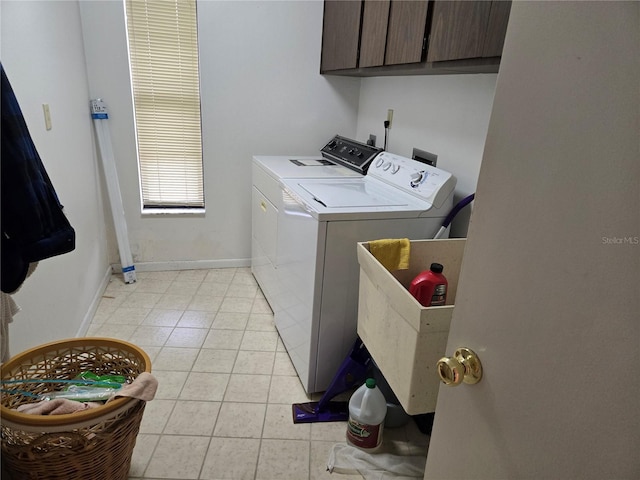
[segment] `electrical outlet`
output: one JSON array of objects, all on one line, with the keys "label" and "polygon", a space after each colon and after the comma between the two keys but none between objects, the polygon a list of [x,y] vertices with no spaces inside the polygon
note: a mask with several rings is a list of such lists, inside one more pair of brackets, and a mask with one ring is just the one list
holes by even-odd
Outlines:
[{"label": "electrical outlet", "polygon": [[370,134],[369,133],[369,138],[366,143],[371,146],[376,146],[376,139],[377,139],[376,135]]},{"label": "electrical outlet", "polygon": [[388,109],[387,116],[388,127],[390,128],[392,124],[393,116],[393,109]]}]

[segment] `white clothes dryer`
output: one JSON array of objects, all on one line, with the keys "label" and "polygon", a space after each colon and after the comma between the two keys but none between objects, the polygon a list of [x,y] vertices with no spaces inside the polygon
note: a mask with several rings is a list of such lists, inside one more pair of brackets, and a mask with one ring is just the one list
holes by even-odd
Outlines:
[{"label": "white clothes dryer", "polygon": [[284,179],[339,178],[361,178],[364,173],[381,149],[336,135],[321,150],[319,156],[254,156],[252,166],[252,246],[251,269],[267,300],[274,310],[282,293],[282,286],[275,274],[279,262],[276,249],[279,236],[278,229],[278,213],[282,206],[282,188],[281,183]]}]

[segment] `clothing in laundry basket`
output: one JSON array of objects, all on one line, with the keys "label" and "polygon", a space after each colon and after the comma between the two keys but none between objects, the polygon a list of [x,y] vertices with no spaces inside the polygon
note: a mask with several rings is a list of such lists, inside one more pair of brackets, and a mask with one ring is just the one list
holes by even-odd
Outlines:
[{"label": "clothing in laundry basket", "polygon": [[[46,400],[35,403],[21,405],[17,408],[18,412],[36,415],[51,415],[68,414],[86,410],[90,408],[94,408],[104,405],[100,402],[81,402],[60,398],[55,399]],[[131,384],[127,384],[117,390],[113,396],[109,401],[119,397],[130,397],[145,401],[151,401],[155,396],[158,384],[157,379],[151,374],[147,372],[142,372]]]}]

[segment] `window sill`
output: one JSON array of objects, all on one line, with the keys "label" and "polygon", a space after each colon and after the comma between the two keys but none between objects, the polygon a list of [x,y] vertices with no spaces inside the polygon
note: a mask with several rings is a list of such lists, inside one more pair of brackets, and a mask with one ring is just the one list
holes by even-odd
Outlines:
[{"label": "window sill", "polygon": [[159,208],[143,208],[141,212],[143,216],[203,216],[206,211],[204,208],[165,208],[167,209]]}]

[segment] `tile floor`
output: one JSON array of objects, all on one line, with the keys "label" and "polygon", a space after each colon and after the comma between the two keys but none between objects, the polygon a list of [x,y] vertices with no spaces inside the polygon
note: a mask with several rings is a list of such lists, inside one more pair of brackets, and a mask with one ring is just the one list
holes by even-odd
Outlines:
[{"label": "tile floor", "polygon": [[[290,404],[320,399],[320,394],[309,398],[305,393],[276,330],[270,308],[248,267],[219,269],[154,272],[139,272],[136,284],[124,285],[121,275],[113,275],[86,335],[111,337],[129,341],[143,348],[152,359],[152,372],[160,382],[156,398],[147,405],[132,460],[130,479],[201,479],[216,480],[267,479],[272,480],[361,479],[361,475],[341,475],[326,473],[326,464],[331,446],[345,441],[345,422],[292,424]],[[403,428],[385,429],[385,449],[403,454],[427,452],[429,436],[422,435],[412,421]]]}]

